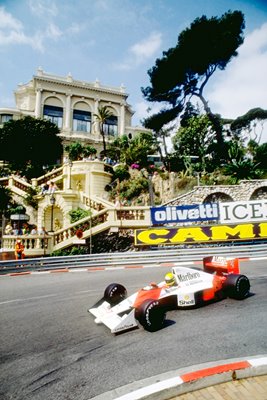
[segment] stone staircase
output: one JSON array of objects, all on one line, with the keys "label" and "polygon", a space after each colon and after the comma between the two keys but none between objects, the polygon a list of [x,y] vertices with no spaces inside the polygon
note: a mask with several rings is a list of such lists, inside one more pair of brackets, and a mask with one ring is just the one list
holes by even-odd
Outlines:
[{"label": "stone staircase", "polygon": [[[47,255],[54,251],[63,249],[74,245],[78,243],[77,231],[82,231],[82,240],[88,240],[93,236],[103,232],[119,232],[127,231],[139,228],[147,228],[150,224],[150,211],[148,206],[117,207],[101,195],[101,191],[85,190],[78,190],[75,184],[75,175],[71,177],[66,170],[66,166],[62,166],[56,170],[37,179],[33,179],[31,183],[27,182],[23,179],[13,175],[6,178],[0,178],[0,184],[10,189],[14,198],[18,203],[24,203],[26,210],[26,212],[30,217],[32,223],[36,224],[39,228],[44,225],[44,220],[49,222],[55,211],[50,204],[51,195],[42,196],[40,193],[35,196],[38,202],[38,210],[33,209],[25,204],[24,202],[29,187],[40,188],[41,184],[53,179],[59,188],[53,195],[55,199],[55,206],[63,210],[64,218],[62,218],[63,224],[62,228],[49,233],[49,235],[33,235],[29,234],[19,236],[25,247],[25,256],[34,256]],[[67,213],[72,209],[78,207],[92,211],[92,214],[74,223],[70,223]],[[2,248],[8,251],[13,251],[15,246],[15,242],[18,237],[14,235],[3,235],[2,243]],[[98,174],[102,173],[105,179],[105,171],[100,169],[89,170],[89,182],[93,171]],[[104,187],[110,180],[109,172],[107,178],[102,181],[102,192],[104,192]],[[82,172],[76,174],[82,180]],[[70,188],[71,181],[73,189]]]}]

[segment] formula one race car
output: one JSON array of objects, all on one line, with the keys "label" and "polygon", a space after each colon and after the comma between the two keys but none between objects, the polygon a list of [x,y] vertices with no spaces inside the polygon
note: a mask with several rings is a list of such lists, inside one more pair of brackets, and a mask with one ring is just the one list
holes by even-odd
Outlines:
[{"label": "formula one race car", "polygon": [[163,327],[167,311],[177,309],[194,308],[218,300],[228,297],[240,300],[244,299],[249,296],[250,284],[249,280],[246,276],[239,273],[239,266],[238,259],[229,259],[215,256],[203,258],[203,270],[178,266],[172,268],[172,273],[175,281],[173,286],[168,286],[164,280],[158,284],[152,283],[128,297],[126,289],[123,285],[115,283],[108,285],[104,292],[104,297],[91,308],[88,311],[95,316],[95,323],[105,325],[110,329],[112,333],[117,333],[135,328],[141,325],[147,330],[151,332],[161,329]]}]

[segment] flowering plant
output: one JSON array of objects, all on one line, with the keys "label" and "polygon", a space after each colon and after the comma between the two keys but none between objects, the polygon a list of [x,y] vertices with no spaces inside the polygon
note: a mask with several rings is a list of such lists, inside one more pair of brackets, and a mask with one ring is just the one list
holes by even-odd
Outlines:
[{"label": "flowering plant", "polygon": [[134,163],[131,165],[132,170],[133,169],[139,169],[140,166],[138,165],[140,164]]}]

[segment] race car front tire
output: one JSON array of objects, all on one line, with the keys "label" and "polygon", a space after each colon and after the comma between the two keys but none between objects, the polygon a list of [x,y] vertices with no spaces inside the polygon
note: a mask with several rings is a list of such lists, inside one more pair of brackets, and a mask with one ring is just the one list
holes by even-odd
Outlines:
[{"label": "race car front tire", "polygon": [[123,285],[115,283],[110,283],[106,288],[104,292],[104,299],[113,306],[117,304],[123,300],[127,297],[127,291],[125,287]]},{"label": "race car front tire", "polygon": [[145,300],[135,311],[135,317],[144,328],[146,331],[154,332],[162,328],[164,324],[166,316],[166,309],[160,305],[159,300]]},{"label": "race car front tire", "polygon": [[226,280],[224,284],[224,288],[227,296],[234,299],[240,300],[244,299],[249,296],[250,286],[250,282],[248,278],[244,275],[234,274],[229,274],[226,279]]}]

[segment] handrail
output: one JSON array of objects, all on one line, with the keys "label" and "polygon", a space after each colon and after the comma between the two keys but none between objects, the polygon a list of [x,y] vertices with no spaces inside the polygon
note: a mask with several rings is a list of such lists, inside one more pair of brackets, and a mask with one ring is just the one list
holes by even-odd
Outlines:
[{"label": "handrail", "polygon": [[105,253],[58,257],[49,257],[35,258],[13,261],[0,261],[0,274],[5,274],[29,271],[41,271],[66,269],[69,270],[77,268],[92,268],[108,266],[113,268],[124,266],[156,265],[158,266],[170,263],[197,261],[201,261],[205,256],[218,255],[226,257],[241,258],[246,258],[256,254],[257,257],[267,257],[267,253],[266,244],[254,244],[252,245],[239,245],[211,247],[191,247],[150,251],[139,251],[135,252],[131,251],[116,253]]}]

